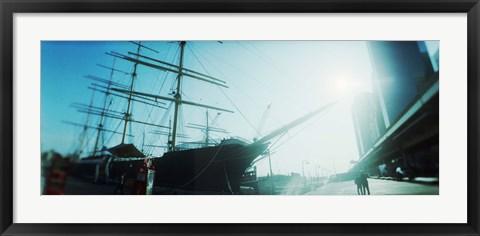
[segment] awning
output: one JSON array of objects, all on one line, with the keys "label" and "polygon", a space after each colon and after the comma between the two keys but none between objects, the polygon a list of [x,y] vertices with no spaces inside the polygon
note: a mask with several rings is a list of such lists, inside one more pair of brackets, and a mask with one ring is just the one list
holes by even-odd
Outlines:
[{"label": "awning", "polygon": [[145,155],[132,144],[120,144],[107,150],[113,155],[117,157],[145,157]]}]

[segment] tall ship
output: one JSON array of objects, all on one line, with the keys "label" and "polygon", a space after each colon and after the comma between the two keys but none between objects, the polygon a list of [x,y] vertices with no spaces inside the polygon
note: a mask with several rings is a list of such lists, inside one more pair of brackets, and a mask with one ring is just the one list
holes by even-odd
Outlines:
[{"label": "tall ship", "polygon": [[[148,158],[155,169],[155,173],[153,181],[154,189],[154,194],[240,194],[245,171],[261,158],[267,155],[271,140],[284,134],[289,130],[326,111],[335,103],[330,103],[315,110],[307,112],[291,122],[276,129],[251,141],[237,137],[231,137],[214,140],[210,135],[215,132],[228,132],[224,129],[215,127],[213,123],[209,123],[209,111],[234,113],[232,110],[188,100],[183,90],[183,84],[193,80],[219,87],[228,88],[227,82],[189,68],[184,63],[185,49],[188,41],[170,42],[178,46],[179,52],[178,62],[173,63],[158,59],[142,54],[141,50],[157,51],[141,42],[130,42],[136,45],[136,51],[126,53],[110,52],[106,53],[114,58],[114,66],[99,65],[111,71],[111,79],[104,79],[94,76],[86,76],[96,82],[90,89],[105,94],[102,106],[75,104],[73,106],[87,115],[100,117],[98,126],[65,121],[71,124],[83,127],[84,134],[88,128],[96,130],[96,138],[93,151],[74,162],[73,174],[79,176],[91,176],[97,181],[101,179],[108,181],[123,173],[134,179],[137,171]],[[138,90],[139,67],[145,67],[157,70],[161,73],[175,74],[175,85],[167,96]],[[142,126],[147,126],[161,129],[155,133],[166,137],[167,142],[163,144],[151,144],[149,145],[166,149],[162,156],[153,156],[145,154],[142,149],[149,144],[128,143],[127,138],[129,137],[128,126],[133,123]],[[180,114],[182,106],[193,106],[205,110],[206,124],[189,123],[188,128],[200,130],[204,135],[204,139],[191,142],[179,142],[179,138],[189,136],[178,131],[182,118]],[[170,113],[168,122],[158,123],[153,123],[136,119],[132,110],[133,103],[140,103],[144,106]],[[111,146],[101,145],[100,138],[103,133],[110,133],[121,137],[121,142]],[[110,101],[109,97],[114,97],[126,100],[125,112],[116,111],[109,108]],[[133,64],[133,72],[125,72],[115,67],[115,61],[121,61]],[[121,131],[107,129],[105,122],[110,119],[121,121]],[[116,82],[112,80],[114,73],[122,73],[130,79],[128,84]]]}]

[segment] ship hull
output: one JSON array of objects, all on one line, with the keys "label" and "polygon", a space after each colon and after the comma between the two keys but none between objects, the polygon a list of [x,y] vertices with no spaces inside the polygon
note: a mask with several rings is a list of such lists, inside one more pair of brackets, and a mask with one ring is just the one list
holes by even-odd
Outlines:
[{"label": "ship hull", "polygon": [[[221,144],[217,146],[170,152],[166,153],[161,157],[151,159],[156,171],[154,183],[156,194],[238,194],[240,190],[242,176],[246,168],[250,166],[254,159],[263,154],[267,148],[267,144],[255,145],[237,144]],[[127,170],[127,175],[134,176],[136,171],[142,164],[143,160],[130,161],[126,160],[124,161],[114,161],[113,170],[117,174]]]}]

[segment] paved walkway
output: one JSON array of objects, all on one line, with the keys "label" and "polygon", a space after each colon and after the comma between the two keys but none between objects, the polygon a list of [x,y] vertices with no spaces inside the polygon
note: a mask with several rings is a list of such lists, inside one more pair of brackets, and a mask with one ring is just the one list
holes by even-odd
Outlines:
[{"label": "paved walkway", "polygon": [[[67,180],[67,183],[65,187],[65,195],[115,195],[114,192],[116,185],[115,183],[111,183],[107,184],[103,183],[94,183],[85,179],[81,179],[73,177],[69,177]],[[131,190],[124,185],[124,194],[130,194]],[[117,194],[121,194],[119,190]]]},{"label": "paved walkway", "polygon": [[[378,179],[369,179],[369,183],[371,195],[439,195],[439,188],[438,184],[429,184],[415,183],[403,181],[384,180]],[[111,183],[107,184],[103,183],[94,183],[84,179],[80,179],[69,176],[65,190],[65,195],[115,195],[113,192],[117,184]],[[346,182],[329,183],[316,189],[316,190],[306,193],[308,195],[357,195],[356,186],[353,181],[344,181]],[[124,185],[124,194],[130,194],[131,190]]]},{"label": "paved walkway", "polygon": [[[374,179],[368,179],[371,195],[439,195],[439,188],[438,184],[429,184],[415,183],[403,181],[386,180]],[[306,194],[310,195],[357,195],[357,190],[356,186],[353,181],[338,182],[336,183],[329,183],[319,188]]]}]

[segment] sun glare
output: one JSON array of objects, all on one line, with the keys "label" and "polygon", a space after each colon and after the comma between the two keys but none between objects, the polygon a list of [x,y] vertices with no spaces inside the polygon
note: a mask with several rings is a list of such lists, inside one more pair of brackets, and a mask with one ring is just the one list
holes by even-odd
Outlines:
[{"label": "sun glare", "polygon": [[338,76],[334,81],[334,83],[335,95],[339,97],[344,97],[349,95],[355,88],[358,84],[358,82],[356,82],[348,77],[344,76]]}]

